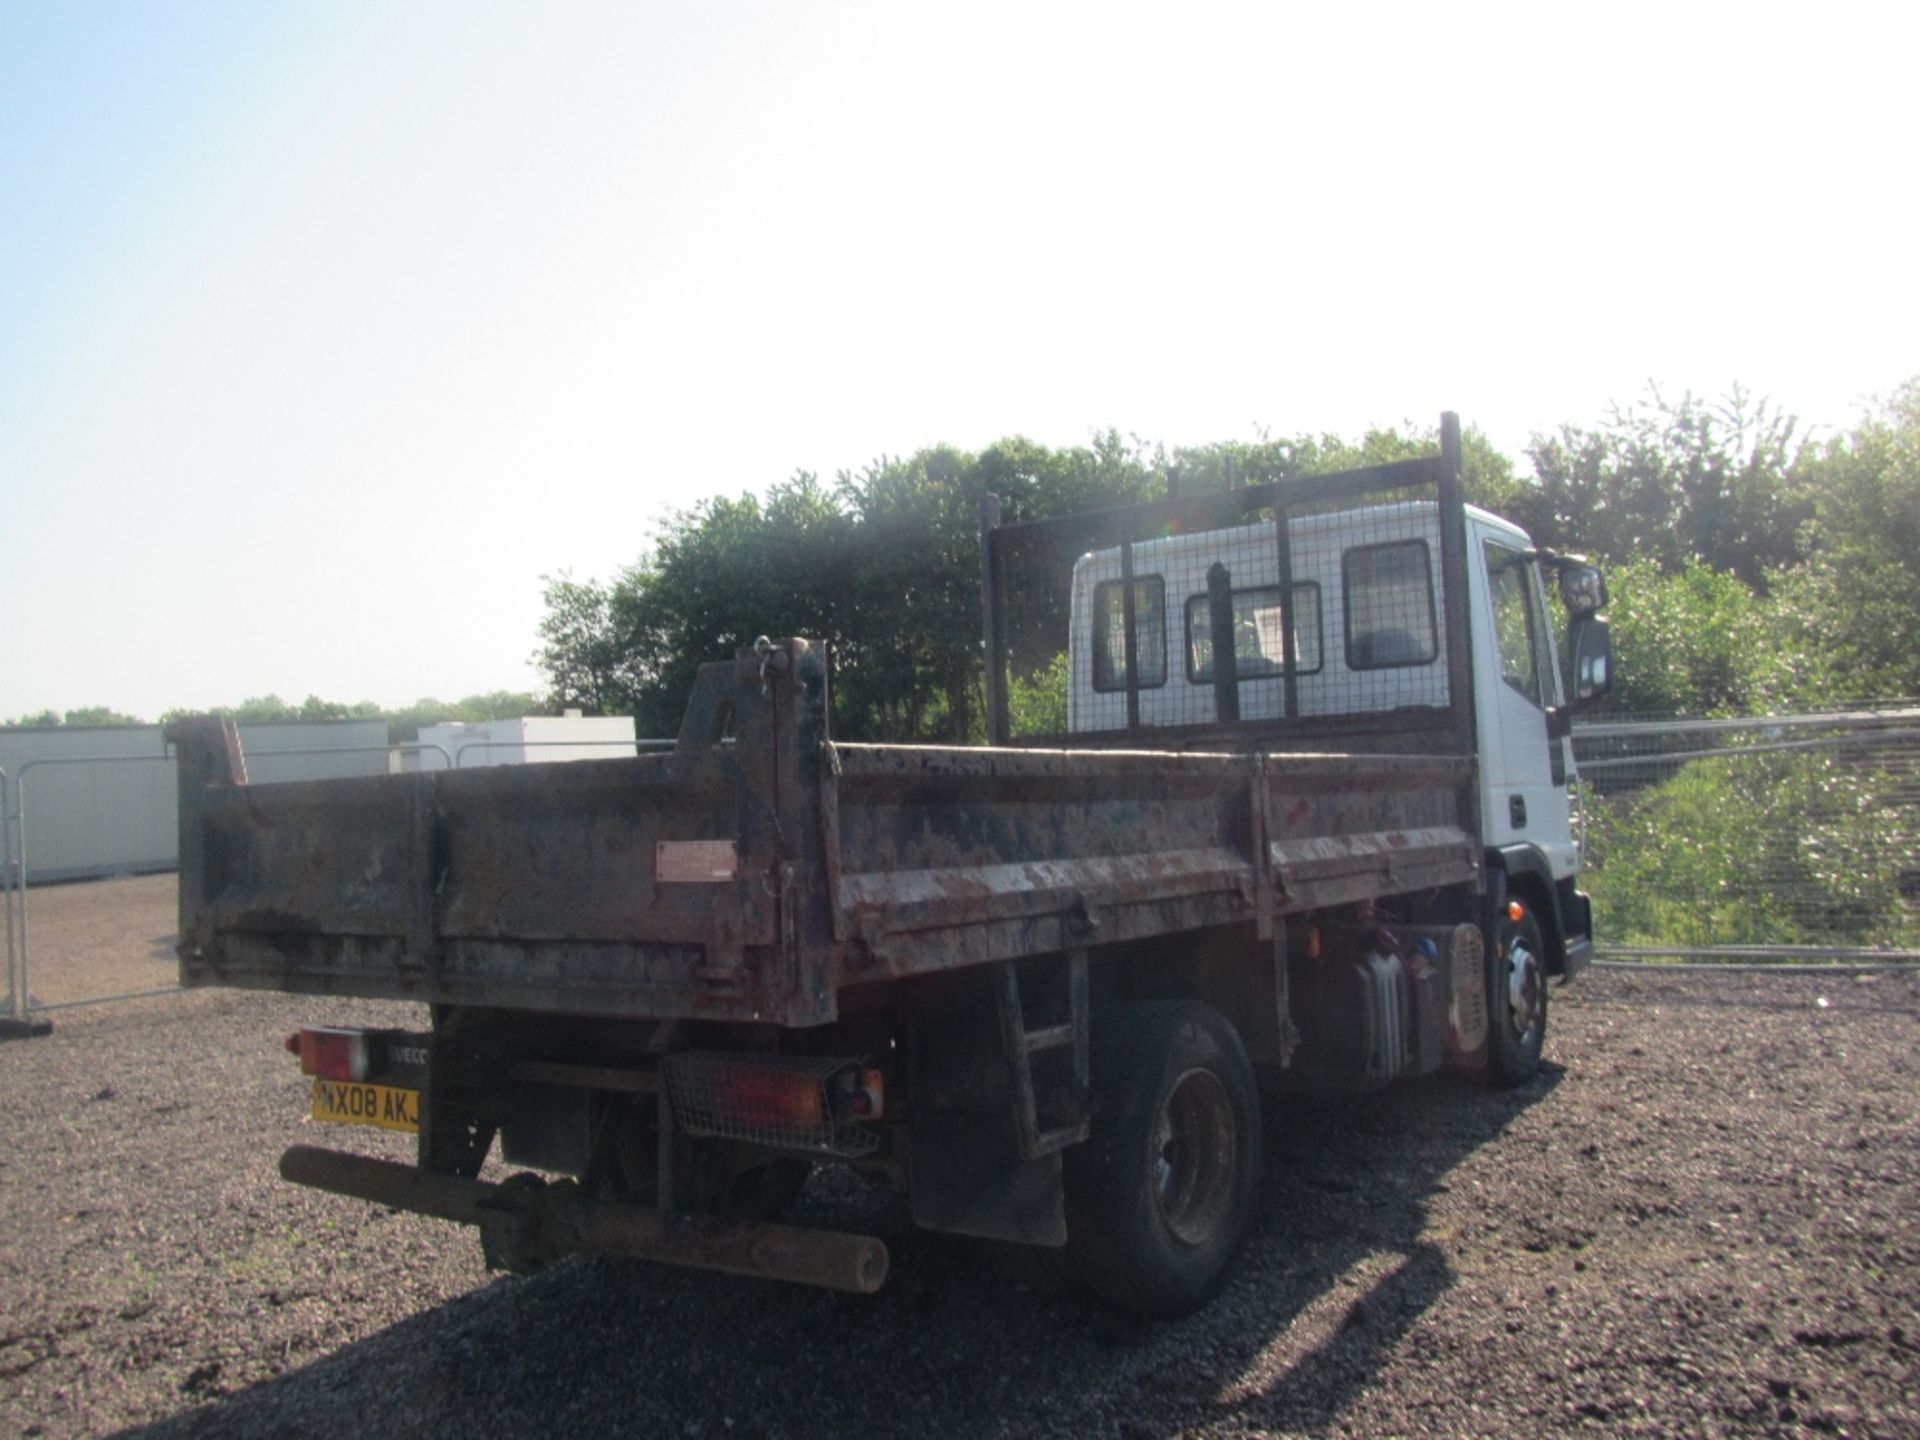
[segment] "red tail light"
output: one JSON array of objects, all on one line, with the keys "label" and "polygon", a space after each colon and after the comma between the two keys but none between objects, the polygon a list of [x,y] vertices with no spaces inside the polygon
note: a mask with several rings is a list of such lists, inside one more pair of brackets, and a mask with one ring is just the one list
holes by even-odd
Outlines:
[{"label": "red tail light", "polygon": [[362,1030],[339,1028],[303,1029],[289,1039],[288,1048],[298,1054],[303,1074],[336,1081],[363,1081],[373,1072],[370,1037]]},{"label": "red tail light", "polygon": [[876,1129],[853,1122],[880,1119],[884,1111],[884,1082],[878,1070],[864,1070],[855,1058],[684,1051],[665,1056],[662,1068],[677,1121],[688,1133],[743,1140],[780,1149],[817,1151],[851,1157],[868,1154],[881,1142]]},{"label": "red tail light", "polygon": [[818,1078],[809,1073],[745,1067],[720,1071],[714,1079],[718,1111],[733,1126],[749,1131],[784,1130],[811,1130],[823,1124],[822,1090]]},{"label": "red tail light", "polygon": [[879,1069],[869,1068],[855,1073],[849,1072],[839,1076],[836,1091],[836,1108],[839,1114],[849,1119],[877,1119],[885,1113],[885,1076]]}]

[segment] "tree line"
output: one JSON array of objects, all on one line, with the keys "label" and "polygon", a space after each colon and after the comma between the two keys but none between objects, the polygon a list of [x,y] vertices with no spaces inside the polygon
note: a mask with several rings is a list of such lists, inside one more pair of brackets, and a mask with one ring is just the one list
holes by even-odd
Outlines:
[{"label": "tree line", "polygon": [[[608,580],[547,576],[537,660],[554,704],[635,716],[640,734],[674,734],[697,667],[767,634],[803,634],[830,642],[835,658],[834,729],[849,739],[963,742],[983,738],[977,507],[983,494],[998,494],[1007,523],[1422,456],[1438,446],[1434,429],[1410,426],[1371,430],[1357,440],[1310,434],[1169,448],[1105,430],[1082,446],[1055,448],[1012,437],[974,453],[939,445],[823,479],[803,471],[758,495],[716,496],[664,517],[643,554]],[[1609,567],[1619,680],[1611,709],[1707,716],[1920,694],[1920,380],[1914,380],[1834,437],[1809,439],[1791,413],[1738,389],[1716,400],[1650,393],[1592,425],[1567,424],[1533,438],[1520,465],[1470,428],[1463,439],[1466,498],[1523,525],[1541,545],[1593,555]]]},{"label": "tree line", "polygon": [[[769,634],[807,634],[833,646],[835,732],[849,739],[969,742],[985,735],[978,554],[979,500],[995,493],[1008,523],[1411,458],[1436,449],[1436,430],[1412,425],[1371,430],[1357,439],[1316,433],[1169,447],[1105,429],[1083,445],[1054,448],[1014,436],[974,453],[941,444],[824,479],[804,470],[758,494],[719,495],[665,516],[636,560],[608,579],[545,576],[536,662],[546,682],[544,695],[501,691],[386,710],[372,703],[258,696],[219,711],[244,721],[385,718],[396,741],[412,738],[423,724],[582,708],[589,713],[634,714],[641,735],[674,734],[697,667]],[[1788,411],[1737,388],[1715,401],[1652,391],[1593,425],[1569,424],[1533,437],[1518,464],[1470,427],[1462,439],[1467,499],[1518,522],[1544,546],[1590,554],[1609,567],[1618,679],[1611,710],[1711,716],[1920,694],[1920,379],[1916,378],[1837,435],[1812,440]],[[138,724],[140,717],[97,707],[19,716],[12,726]]]},{"label": "tree line", "polygon": [[[492,691],[449,702],[427,697],[399,709],[386,709],[370,701],[339,703],[312,694],[296,705],[274,694],[245,699],[236,705],[197,710],[168,710],[157,718],[161,725],[189,714],[215,713],[245,723],[338,721],[352,719],[378,719],[387,722],[390,744],[414,740],[422,726],[450,722],[470,722],[546,713],[546,699],[530,692]],[[111,726],[136,726],[150,723],[142,717],[103,707],[84,707],[63,712],[48,710],[15,718],[0,728]]]}]

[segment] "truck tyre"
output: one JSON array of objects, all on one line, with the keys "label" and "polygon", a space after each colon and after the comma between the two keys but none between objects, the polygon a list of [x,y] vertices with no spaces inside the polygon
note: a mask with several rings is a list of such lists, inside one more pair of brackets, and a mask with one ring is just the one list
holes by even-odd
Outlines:
[{"label": "truck tyre", "polygon": [[1538,923],[1530,907],[1524,909],[1518,922],[1503,914],[1497,919],[1487,952],[1489,1009],[1488,1066],[1495,1081],[1506,1086],[1518,1085],[1532,1078],[1538,1070],[1547,1023],[1548,995],[1544,948]]},{"label": "truck tyre", "polygon": [[1261,1122],[1255,1079],[1240,1038],[1221,1013],[1195,1002],[1147,1002],[1120,1006],[1094,1028],[1090,1074],[1096,1102],[1090,1138],[1064,1154],[1069,1261],[1079,1279],[1097,1296],[1123,1309],[1169,1318],[1192,1311],[1214,1292],[1245,1234],[1261,1169]]}]

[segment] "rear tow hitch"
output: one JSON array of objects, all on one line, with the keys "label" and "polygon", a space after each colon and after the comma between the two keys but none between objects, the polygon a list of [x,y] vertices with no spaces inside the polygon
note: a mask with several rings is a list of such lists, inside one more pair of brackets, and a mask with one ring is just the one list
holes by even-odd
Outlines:
[{"label": "rear tow hitch", "polygon": [[425,1172],[407,1164],[298,1144],[282,1154],[279,1173],[287,1181],[478,1228],[488,1265],[524,1273],[571,1254],[618,1256],[864,1294],[876,1292],[886,1280],[890,1259],[885,1244],[875,1237],[650,1209],[624,1200],[588,1198],[572,1180],[549,1182],[527,1173],[496,1183]]}]

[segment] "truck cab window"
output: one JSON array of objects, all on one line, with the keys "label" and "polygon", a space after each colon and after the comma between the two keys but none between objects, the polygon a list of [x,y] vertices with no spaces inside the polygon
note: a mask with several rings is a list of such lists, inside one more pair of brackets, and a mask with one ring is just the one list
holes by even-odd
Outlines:
[{"label": "truck cab window", "polygon": [[[1125,641],[1125,600],[1122,581],[1106,581],[1095,585],[1093,601],[1093,687],[1098,691],[1122,690],[1128,686]],[[1164,686],[1167,677],[1166,648],[1165,589],[1163,577],[1152,575],[1133,579],[1133,598],[1140,689]]]},{"label": "truck cab window", "polygon": [[1494,622],[1493,635],[1503,681],[1536,705],[1545,705],[1541,688],[1540,638],[1536,629],[1534,607],[1528,592],[1529,562],[1524,552],[1489,541],[1483,546]]},{"label": "truck cab window", "polygon": [[1438,653],[1430,559],[1426,542],[1416,540],[1352,548],[1343,557],[1347,663],[1355,671],[1433,663]]},{"label": "truck cab window", "polygon": [[[1232,608],[1235,639],[1235,674],[1240,680],[1281,676],[1284,669],[1284,627],[1288,618],[1278,585],[1232,591]],[[1297,674],[1313,673],[1321,669],[1320,640],[1320,587],[1313,582],[1294,584],[1292,613]],[[1185,615],[1189,681],[1200,684],[1211,683],[1213,676],[1213,650],[1209,596],[1201,594],[1188,598]]]}]

